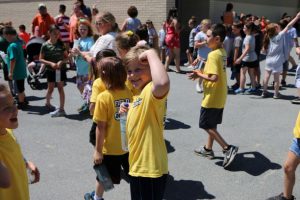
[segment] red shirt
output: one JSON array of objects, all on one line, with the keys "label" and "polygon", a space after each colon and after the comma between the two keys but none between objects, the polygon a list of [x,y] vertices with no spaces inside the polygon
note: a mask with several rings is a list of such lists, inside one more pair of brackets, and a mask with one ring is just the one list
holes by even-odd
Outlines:
[{"label": "red shirt", "polygon": [[30,38],[30,34],[26,32],[21,32],[18,34],[20,38],[24,41],[24,45],[22,45],[23,49],[27,48],[26,47],[26,45]]}]

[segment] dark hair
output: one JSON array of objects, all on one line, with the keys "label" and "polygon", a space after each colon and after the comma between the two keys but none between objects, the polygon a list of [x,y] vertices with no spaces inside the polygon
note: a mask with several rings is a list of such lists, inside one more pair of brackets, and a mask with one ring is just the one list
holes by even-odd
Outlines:
[{"label": "dark hair", "polygon": [[100,70],[99,74],[101,79],[104,83],[107,89],[110,90],[119,89],[123,89],[125,86],[125,82],[127,78],[127,72],[125,67],[123,64],[121,59],[117,57],[108,57],[101,59],[99,62],[99,70]]},{"label": "dark hair", "polygon": [[214,24],[211,28],[213,38],[214,37],[219,36],[220,38],[220,42],[223,42],[226,36],[226,29],[224,25],[219,23],[220,24]]},{"label": "dark hair", "polygon": [[136,31],[136,34],[139,36],[140,40],[144,40],[148,42],[149,37],[147,28],[146,24],[143,24],[139,26]]},{"label": "dark hair", "polygon": [[127,11],[127,14],[132,18],[136,18],[138,15],[138,11],[136,7],[134,6],[130,6]]},{"label": "dark hair", "polygon": [[99,62],[102,58],[109,57],[113,57],[117,56],[117,55],[114,50],[110,49],[104,49],[100,51],[96,54],[96,62]]},{"label": "dark hair", "polygon": [[59,12],[65,12],[66,10],[66,6],[64,4],[60,4],[59,7]]},{"label": "dark hair", "polygon": [[16,30],[12,27],[10,26],[6,26],[5,28],[4,26],[3,33],[3,34],[8,35],[17,35],[17,34]]},{"label": "dark hair", "polygon": [[92,60],[92,64],[90,68],[90,75],[89,79],[92,80],[94,80],[99,77],[98,63],[102,58],[109,57],[115,57],[117,56],[115,52],[111,49],[104,49],[100,51],[96,54],[96,58]]},{"label": "dark hair", "polygon": [[250,30],[251,35],[252,34],[255,28],[255,24],[253,22],[249,22],[244,25],[248,30]]},{"label": "dark hair", "polygon": [[232,11],[233,7],[233,4],[231,3],[227,3],[226,8],[226,12]]},{"label": "dark hair", "polygon": [[19,29],[24,30],[26,30],[26,28],[24,24],[20,24],[22,25],[19,25]]},{"label": "dark hair", "polygon": [[178,13],[177,8],[174,7],[170,9],[168,15],[168,21],[171,17],[174,18],[178,18]]}]

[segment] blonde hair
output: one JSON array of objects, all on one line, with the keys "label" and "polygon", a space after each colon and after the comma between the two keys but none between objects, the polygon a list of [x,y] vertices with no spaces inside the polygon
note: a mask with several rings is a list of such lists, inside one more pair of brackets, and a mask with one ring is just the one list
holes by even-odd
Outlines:
[{"label": "blonde hair", "polygon": [[116,46],[120,49],[129,51],[127,50],[129,50],[136,45],[139,40],[140,40],[139,36],[131,31],[125,31],[127,32],[123,32],[117,35],[116,40]]},{"label": "blonde hair", "polygon": [[97,15],[98,20],[102,21],[106,23],[110,23],[112,26],[113,27],[115,26],[116,20],[113,14],[109,12],[102,12]]},{"label": "blonde hair", "polygon": [[134,60],[138,59],[139,55],[140,55],[144,52],[150,49],[149,47],[145,46],[136,46],[132,48],[131,48],[127,53],[123,59],[123,62],[125,66],[128,66],[129,62],[133,61]]},{"label": "blonde hair", "polygon": [[201,26],[204,26],[211,25],[211,20],[209,19],[203,19],[201,22]]}]

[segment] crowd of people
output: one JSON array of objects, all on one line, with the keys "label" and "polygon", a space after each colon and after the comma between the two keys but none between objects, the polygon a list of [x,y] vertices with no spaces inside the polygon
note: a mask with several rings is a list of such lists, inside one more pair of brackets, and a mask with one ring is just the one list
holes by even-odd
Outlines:
[{"label": "crowd of people", "polygon": [[[134,6],[130,6],[127,11],[128,17],[119,28],[114,14],[107,12],[99,12],[96,7],[90,8],[84,4],[84,0],[74,0],[71,17],[66,16],[66,6],[62,4],[56,17],[50,15],[45,4],[39,4],[38,12],[32,21],[31,33],[27,33],[25,25],[20,25],[18,33],[11,23],[2,24],[0,28],[0,39],[1,63],[8,86],[0,83],[0,199],[29,199],[27,168],[34,177],[32,184],[39,181],[39,171],[35,165],[24,158],[12,132],[18,125],[18,109],[25,110],[29,104],[25,94],[25,79],[33,89],[39,78],[46,77],[47,87],[45,107],[53,118],[66,116],[64,87],[68,70],[76,69],[76,84],[82,99],[82,104],[78,109],[79,114],[90,113],[93,119],[90,131],[90,142],[94,146],[93,161],[94,166],[105,166],[113,184],[120,184],[122,170],[129,179],[131,199],[136,200],[149,199],[162,200],[168,176],[168,158],[163,133],[170,82],[168,74],[170,62],[175,61],[175,72],[180,73],[180,35],[182,28],[176,7],[170,10],[158,33],[150,19],[143,23],[138,18],[138,9]],[[188,61],[186,65],[190,69],[189,78],[197,81],[196,91],[204,94],[201,105],[199,127],[207,132],[208,138],[205,145],[194,150],[196,154],[210,159],[214,158],[213,144],[215,140],[222,148],[224,156],[223,167],[227,168],[233,161],[238,151],[238,147],[227,143],[217,129],[217,125],[221,124],[228,91],[226,68],[231,67],[231,79],[237,82],[229,88],[236,94],[257,94],[262,86],[261,98],[267,98],[271,94],[267,91],[270,75],[274,76],[274,99],[282,98],[279,89],[286,86],[286,75],[289,68],[289,60],[296,71],[296,84],[298,96],[292,103],[300,103],[300,69],[290,55],[291,49],[296,45],[296,53],[300,56],[300,49],[294,24],[300,19],[300,12],[293,18],[285,14],[278,24],[269,22],[266,18],[242,14],[238,17],[230,2],[221,17],[222,23],[212,25],[211,19],[204,19],[197,26],[196,18],[192,16],[188,23],[190,34],[188,39],[189,47],[186,51]],[[292,193],[295,182],[295,171],[300,162],[300,112],[294,130],[294,139],[285,166],[285,186],[283,194],[270,199],[294,199]],[[95,191],[84,194],[85,200],[102,200],[106,187],[97,174]],[[120,116],[127,116],[125,142],[121,136]],[[54,107],[50,101],[56,85],[59,95],[59,107]],[[265,75],[261,83],[260,59],[266,58]],[[246,72],[250,76],[250,87],[246,89]],[[33,44],[40,44],[34,48],[37,52],[28,48]],[[8,146],[17,150],[10,153]]]}]

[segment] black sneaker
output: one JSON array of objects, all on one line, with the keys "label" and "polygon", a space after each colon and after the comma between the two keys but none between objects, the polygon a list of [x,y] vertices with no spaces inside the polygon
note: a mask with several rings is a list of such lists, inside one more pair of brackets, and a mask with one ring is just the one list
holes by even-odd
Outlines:
[{"label": "black sneaker", "polygon": [[265,200],[295,200],[295,197],[293,196],[289,199],[285,198],[283,195],[283,193],[280,194],[276,196],[272,197],[271,197]]},{"label": "black sneaker", "polygon": [[286,85],[287,85],[285,80],[281,80],[281,86],[286,87]]},{"label": "black sneaker", "polygon": [[235,157],[238,151],[238,147],[231,145],[229,145],[227,150],[225,150],[223,151],[224,155],[223,166],[225,168],[229,166],[231,164]]}]

